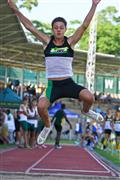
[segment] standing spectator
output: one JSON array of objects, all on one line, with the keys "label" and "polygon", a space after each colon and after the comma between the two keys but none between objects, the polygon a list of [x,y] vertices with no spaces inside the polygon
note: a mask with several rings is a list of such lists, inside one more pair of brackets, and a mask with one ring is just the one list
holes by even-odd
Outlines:
[{"label": "standing spectator", "polygon": [[119,150],[120,150],[120,114],[117,110],[115,113],[114,122],[114,129],[116,137],[116,149]]},{"label": "standing spectator", "polygon": [[81,120],[78,120],[75,125],[75,131],[76,139],[75,143],[78,145],[80,145],[80,140],[82,143],[82,124]]},{"label": "standing spectator", "polygon": [[8,130],[9,136],[8,134],[9,138],[9,143],[11,144],[15,143],[14,133],[15,131],[15,122],[14,117],[10,110],[11,109],[7,109],[6,111],[7,115],[7,122],[6,122],[8,126]]},{"label": "standing spectator", "polygon": [[29,135],[29,139],[30,147],[33,148],[34,147],[36,142],[35,139],[35,135],[38,124],[38,119],[39,115],[38,117],[37,104],[37,100],[35,99],[34,98],[28,108],[28,121],[29,129],[28,127]]},{"label": "standing spectator", "polygon": [[14,113],[15,127],[15,141],[16,145],[19,145],[21,142],[21,128],[19,118],[20,120],[19,111],[17,110],[15,110]]},{"label": "standing spectator", "polygon": [[4,113],[0,110],[0,144],[8,144],[9,143],[8,134],[8,126],[5,122],[5,117]]},{"label": "standing spectator", "polygon": [[113,129],[113,118],[112,111],[109,107],[107,110],[107,112],[104,122],[103,126],[104,130],[104,135],[105,135],[102,142],[103,142],[103,149],[106,149],[107,148],[110,136]]},{"label": "standing spectator", "polygon": [[71,130],[72,128],[72,126],[67,117],[64,111],[65,107],[65,104],[61,104],[61,109],[56,112],[51,121],[54,125],[57,133],[56,135],[55,142],[55,148],[57,149],[61,149],[62,147],[60,145],[60,140],[62,129],[62,124],[63,122],[62,121],[64,118],[69,125]]},{"label": "standing spectator", "polygon": [[29,99],[26,97],[24,97],[23,100],[23,102],[20,106],[19,110],[19,114],[20,118],[19,118],[21,129],[22,127],[22,132],[21,133],[23,136],[24,142],[24,146],[25,148],[29,148],[28,141],[28,109]]}]

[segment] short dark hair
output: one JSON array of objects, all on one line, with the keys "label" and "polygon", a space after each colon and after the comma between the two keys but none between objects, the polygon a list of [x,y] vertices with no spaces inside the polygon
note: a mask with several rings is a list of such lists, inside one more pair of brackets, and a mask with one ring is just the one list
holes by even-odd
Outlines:
[{"label": "short dark hair", "polygon": [[65,109],[65,107],[66,107],[64,103],[61,104],[61,109]]},{"label": "short dark hair", "polygon": [[63,18],[61,17],[57,17],[54,19],[53,20],[51,24],[53,28],[54,23],[59,22],[63,22],[66,28],[67,24],[67,21]]}]

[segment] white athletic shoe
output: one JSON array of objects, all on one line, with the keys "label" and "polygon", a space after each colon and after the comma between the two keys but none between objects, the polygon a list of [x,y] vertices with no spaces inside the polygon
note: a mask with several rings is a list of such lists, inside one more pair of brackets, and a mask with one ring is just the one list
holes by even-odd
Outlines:
[{"label": "white athletic shoe", "polygon": [[96,120],[97,121],[104,121],[104,120],[103,116],[99,113],[97,113],[91,110],[88,110],[90,111],[86,113],[82,111],[82,115],[83,113],[84,115]]},{"label": "white athletic shoe", "polygon": [[40,134],[39,135],[37,139],[37,144],[42,145],[44,143],[48,136],[51,130],[51,126],[50,128],[44,127]]}]

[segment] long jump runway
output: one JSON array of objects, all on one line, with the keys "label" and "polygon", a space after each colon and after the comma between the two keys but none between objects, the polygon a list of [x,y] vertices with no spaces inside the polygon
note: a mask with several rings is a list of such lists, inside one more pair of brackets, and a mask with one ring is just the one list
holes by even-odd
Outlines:
[{"label": "long jump runway", "polygon": [[0,172],[5,173],[5,172],[9,173],[13,173],[34,174],[45,174],[64,175],[62,176],[69,175],[73,176],[71,175],[77,176],[81,175],[90,176],[111,177],[118,177],[120,173],[118,173],[108,165],[103,162],[102,161],[97,159],[94,154],[86,149],[77,147],[75,146],[64,145],[62,149],[59,150],[54,148],[52,145],[48,145],[46,149],[34,148],[36,149],[23,149],[17,148],[5,151],[1,151],[0,154]]}]

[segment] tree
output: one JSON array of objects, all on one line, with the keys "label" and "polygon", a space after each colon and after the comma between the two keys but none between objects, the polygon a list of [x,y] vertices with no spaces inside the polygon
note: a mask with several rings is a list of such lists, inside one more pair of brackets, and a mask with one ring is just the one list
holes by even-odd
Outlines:
[{"label": "tree", "polygon": [[119,49],[120,43],[120,16],[117,16],[118,11],[117,11],[115,7],[109,7],[104,10],[101,11],[98,16],[98,23],[97,40],[97,52],[99,52],[111,54],[120,55],[120,47]]},{"label": "tree", "polygon": [[24,0],[18,1],[20,0],[14,0],[15,4],[16,3],[20,2],[19,6],[20,8],[23,7],[28,8],[26,9],[31,10],[33,6],[38,6],[38,0]]}]

